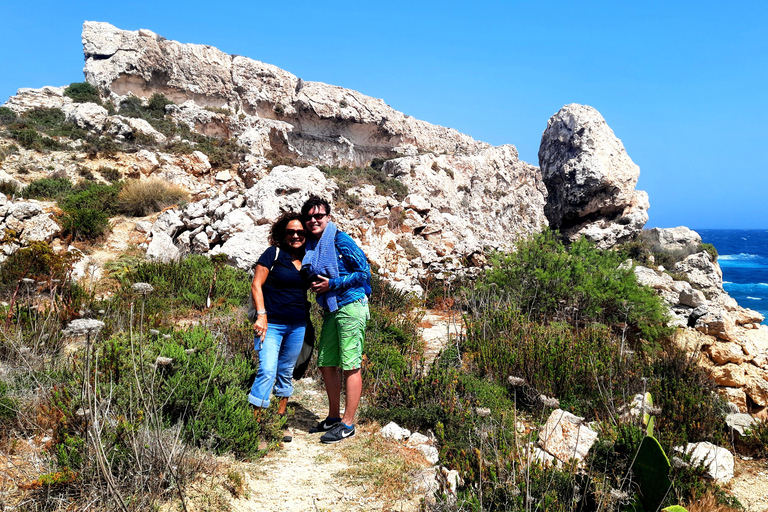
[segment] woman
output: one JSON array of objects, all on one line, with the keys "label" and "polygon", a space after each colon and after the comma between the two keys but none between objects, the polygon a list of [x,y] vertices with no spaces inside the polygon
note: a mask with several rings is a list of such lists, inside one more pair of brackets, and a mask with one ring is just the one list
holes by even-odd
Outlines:
[{"label": "woman", "polygon": [[[309,307],[306,297],[306,286],[299,273],[305,245],[305,230],[299,213],[286,212],[277,219],[271,228],[269,240],[270,246],[261,256],[257,263],[251,289],[254,303],[258,315],[253,327],[255,333],[254,344],[259,356],[259,368],[248,397],[249,403],[256,407],[255,413],[258,417],[263,410],[269,406],[270,394],[274,389],[275,396],[279,397],[278,414],[285,415],[288,399],[293,393],[292,373],[303,344]],[[289,435],[283,441],[291,441]]]}]

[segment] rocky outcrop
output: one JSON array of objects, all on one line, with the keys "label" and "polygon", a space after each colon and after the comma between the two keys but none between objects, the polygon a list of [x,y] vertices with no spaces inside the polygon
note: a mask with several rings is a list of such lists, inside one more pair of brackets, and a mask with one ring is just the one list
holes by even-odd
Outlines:
[{"label": "rocky outcrop", "polygon": [[[268,149],[302,162],[357,166],[364,165],[373,158],[431,152],[470,152],[490,147],[456,131],[417,120],[393,109],[382,101],[348,89],[317,82],[308,82],[274,66],[239,56],[233,56],[207,45],[183,44],[165,39],[148,30],[123,31],[107,23],[85,22],[82,35],[86,64],[84,69],[87,81],[117,99],[130,94],[146,98],[155,93],[162,93],[177,104],[227,109],[236,115],[224,120],[207,115],[208,123],[198,117],[193,121],[201,132],[219,130],[237,138],[249,133],[262,141],[269,138]],[[239,119],[241,113],[246,121]]]},{"label": "rocky outcrop", "polygon": [[49,242],[62,230],[55,219],[54,213],[49,212],[40,202],[31,200],[14,202],[8,199],[4,194],[0,194],[0,232],[6,236],[10,235],[14,241],[3,244],[0,253],[0,263],[22,246],[26,246],[33,242]]},{"label": "rocky outcrop", "polygon": [[[756,407],[768,407],[768,326],[762,325],[764,317],[756,311],[741,307],[723,290],[721,269],[707,252],[701,251],[690,255],[674,265],[672,270],[676,276],[684,276],[688,281],[678,281],[662,270],[636,266],[635,273],[640,283],[653,287],[667,303],[673,324],[681,328],[673,339],[678,346],[694,357],[698,357],[701,365],[706,368],[717,385],[721,395],[744,413]],[[676,233],[667,234],[659,230],[653,235],[660,245],[671,251],[687,251],[701,243],[697,233],[686,229],[675,228]]]},{"label": "rocky outcrop", "polygon": [[[418,279],[428,272],[438,274],[464,267],[462,260],[473,260],[480,265],[486,247],[504,248],[518,238],[540,230],[547,223],[542,214],[545,192],[535,167],[519,161],[513,146],[500,146],[469,155],[424,155],[391,160],[384,165],[384,171],[405,183],[411,193],[401,200],[376,194],[375,185],[361,185],[347,190],[347,197],[355,197],[358,204],[346,205],[344,213],[333,217],[338,225],[357,240],[385,278],[404,289],[418,289]],[[171,237],[182,252],[226,253],[232,263],[249,271],[266,247],[268,225],[284,210],[298,211],[306,198],[313,193],[332,199],[339,194],[336,183],[315,167],[277,166],[241,194],[234,190],[209,196],[192,202],[182,209],[165,211],[153,226],[152,232],[161,232]]]},{"label": "rocky outcrop", "polygon": [[592,107],[575,104],[565,106],[549,120],[543,135],[539,151],[539,163],[548,194],[545,212],[551,226],[573,240],[585,236],[605,248],[634,239],[648,220],[647,211],[649,207],[647,193],[635,190],[640,168],[628,156],[622,143],[614,134],[600,114]]}]

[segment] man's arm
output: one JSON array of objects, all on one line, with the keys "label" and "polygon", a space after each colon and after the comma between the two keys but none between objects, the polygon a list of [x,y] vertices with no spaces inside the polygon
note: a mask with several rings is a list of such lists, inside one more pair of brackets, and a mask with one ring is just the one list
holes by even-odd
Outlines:
[{"label": "man's arm", "polygon": [[348,274],[344,276],[340,276],[329,280],[329,290],[343,290],[355,287],[363,287],[370,279],[370,267],[363,251],[355,243],[350,236],[341,231],[337,236],[335,245],[345,262]]}]

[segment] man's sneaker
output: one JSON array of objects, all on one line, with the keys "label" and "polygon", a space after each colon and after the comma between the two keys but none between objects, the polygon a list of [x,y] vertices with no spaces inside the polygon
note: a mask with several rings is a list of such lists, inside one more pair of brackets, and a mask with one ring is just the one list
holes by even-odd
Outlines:
[{"label": "man's sneaker", "polygon": [[343,423],[339,422],[329,431],[319,438],[321,442],[327,444],[335,443],[354,436],[355,434],[355,429],[354,425],[350,427],[345,426]]},{"label": "man's sneaker", "polygon": [[310,428],[309,433],[327,432],[331,430],[335,425],[341,422],[341,418],[337,418],[333,419],[328,417],[326,419],[320,422],[314,427]]}]

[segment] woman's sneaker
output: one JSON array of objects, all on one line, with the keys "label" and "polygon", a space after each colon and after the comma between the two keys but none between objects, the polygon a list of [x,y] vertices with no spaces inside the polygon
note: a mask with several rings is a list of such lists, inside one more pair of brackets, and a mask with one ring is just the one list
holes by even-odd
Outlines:
[{"label": "woman's sneaker", "polygon": [[348,427],[339,421],[330,431],[329,431],[319,438],[321,442],[327,444],[335,443],[354,436],[355,434],[355,426]]},{"label": "woman's sneaker", "polygon": [[341,422],[341,418],[331,418],[327,417],[326,419],[320,422],[314,427],[310,428],[309,433],[327,432],[331,430],[333,427]]}]

